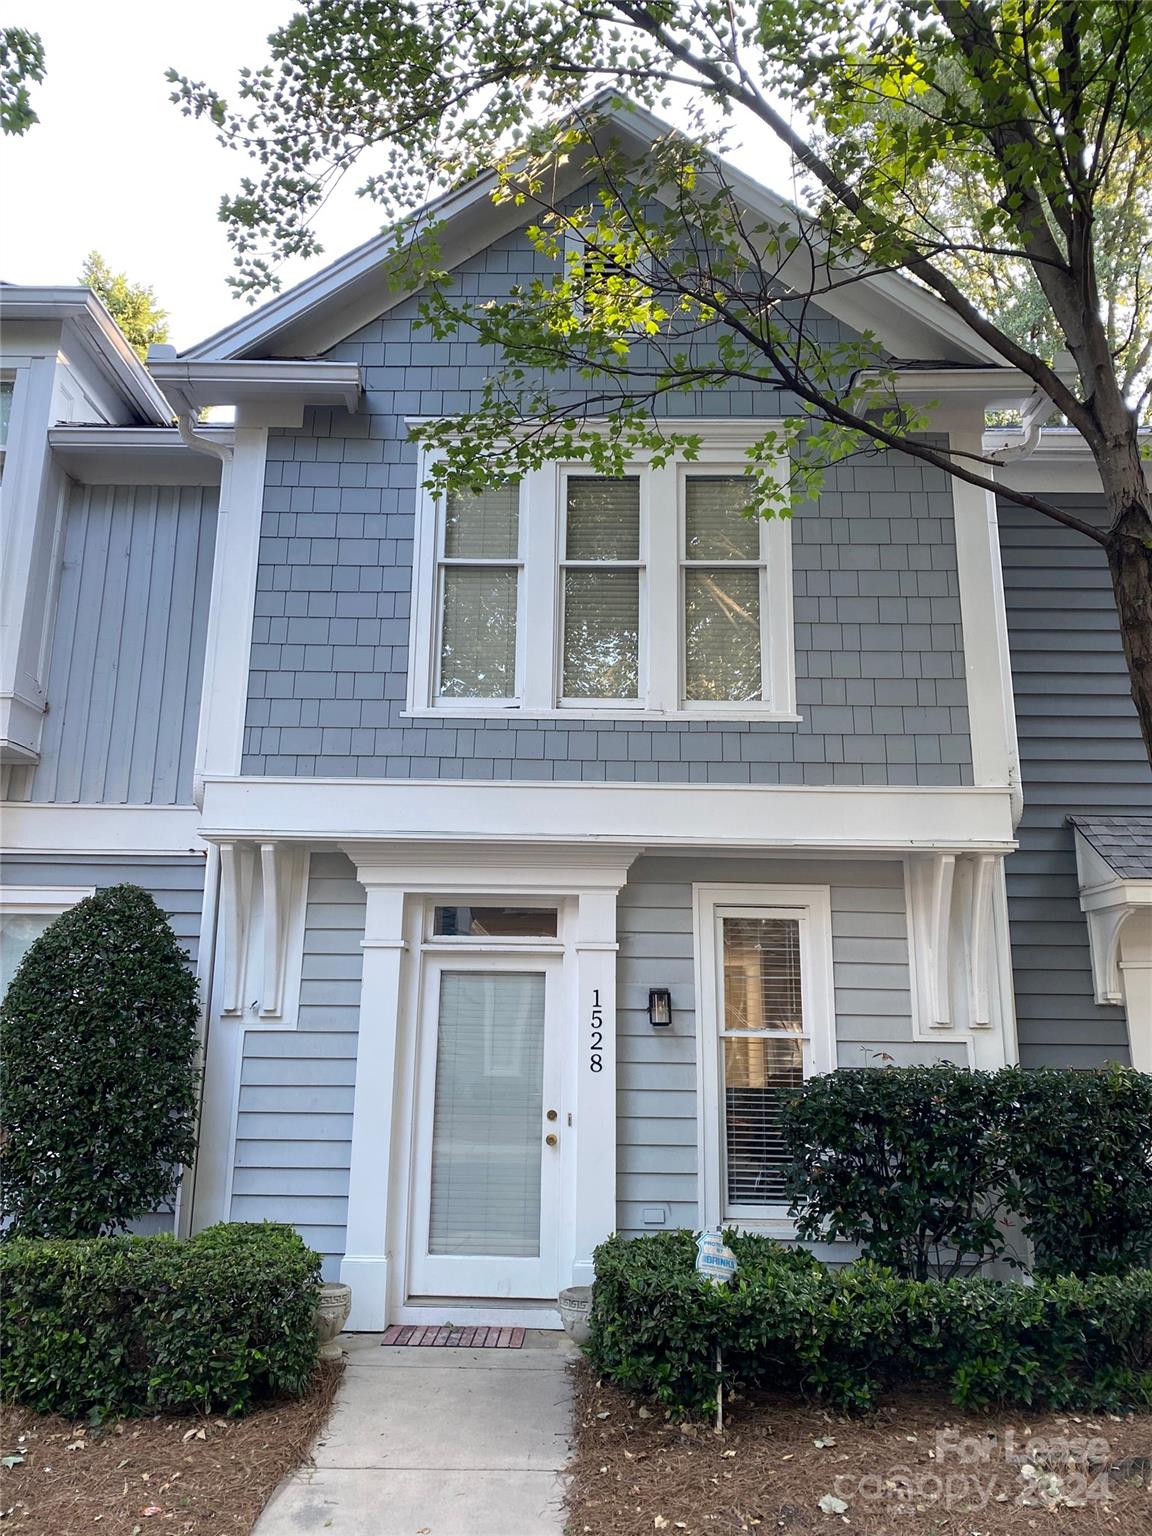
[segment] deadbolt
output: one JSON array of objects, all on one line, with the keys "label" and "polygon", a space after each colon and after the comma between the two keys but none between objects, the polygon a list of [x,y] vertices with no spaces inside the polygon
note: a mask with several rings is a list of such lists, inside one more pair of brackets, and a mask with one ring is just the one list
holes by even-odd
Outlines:
[{"label": "deadbolt", "polygon": [[558,1145],[558,1138],[556,1134],[550,1133],[545,1138],[546,1144],[551,1147],[554,1147]]},{"label": "deadbolt", "polygon": [[558,1111],[554,1109],[549,1109],[546,1113],[546,1119],[553,1122],[558,1119]]}]

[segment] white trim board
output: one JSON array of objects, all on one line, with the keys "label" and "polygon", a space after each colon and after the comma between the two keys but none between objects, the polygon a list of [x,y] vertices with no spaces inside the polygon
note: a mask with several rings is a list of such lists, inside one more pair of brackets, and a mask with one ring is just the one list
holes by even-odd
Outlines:
[{"label": "white trim board", "polygon": [[206,847],[199,835],[200,815],[193,806],[112,805],[9,802],[0,805],[0,845],[7,856],[35,853],[71,855],[101,854],[127,857],[138,854],[204,855]]},{"label": "white trim board", "polygon": [[462,781],[254,778],[207,775],[203,784],[204,838],[212,841],[302,839],[374,844],[383,851],[413,842],[527,842],[595,845],[770,848],[1010,850],[1014,846],[1011,795],[1007,788],[835,787]]},{"label": "white trim board", "polygon": [[68,910],[83,900],[95,894],[95,887],[24,886],[0,885],[0,912],[57,915]]}]

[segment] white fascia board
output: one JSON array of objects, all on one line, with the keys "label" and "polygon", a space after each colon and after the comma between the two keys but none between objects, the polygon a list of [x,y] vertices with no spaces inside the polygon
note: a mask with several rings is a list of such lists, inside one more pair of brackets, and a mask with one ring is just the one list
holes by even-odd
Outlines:
[{"label": "white fascia board", "polygon": [[352,414],[358,406],[361,386],[359,365],[351,363],[283,359],[263,360],[245,359],[201,362],[184,360],[152,362],[151,372],[177,412],[195,411],[210,406],[239,406],[284,401],[312,404],[339,404]]},{"label": "white fascia board", "polygon": [[[221,460],[188,447],[173,427],[68,426],[51,428],[48,440],[58,463],[73,479],[86,484],[212,485],[221,482]],[[228,447],[234,440],[233,427],[208,424],[199,428],[200,434]]]},{"label": "white fascia board", "polygon": [[[1076,430],[1068,428],[1042,429],[1039,445],[1027,457],[996,466],[995,478],[1009,488],[1040,494],[1104,494],[1099,471],[1089,446]],[[990,451],[993,446],[1003,446],[1006,435],[1003,429],[985,434],[985,450]],[[1144,458],[1143,472],[1148,483],[1152,488],[1152,458]],[[1142,446],[1152,450],[1152,431],[1140,431]]]},{"label": "white fascia board", "polygon": [[796,848],[909,850],[913,848],[1004,851],[1013,849],[1011,796],[1007,788],[803,787],[524,783],[520,782],[268,778],[204,775],[202,836],[210,841],[299,839],[347,843],[428,841],[574,843],[637,847]]},{"label": "white fascia board", "polygon": [[[235,324],[212,335],[183,355],[188,360],[229,358],[281,348],[296,355],[321,352],[375,317],[403,302],[411,294],[398,288],[380,299],[380,264],[400,249],[412,225],[400,224],[367,242]],[[924,355],[933,349],[963,362],[994,363],[998,355],[931,291],[900,274],[879,273],[814,294],[818,306],[853,329],[870,329],[895,343],[889,349],[905,355]],[[414,215],[420,224],[443,224],[442,266],[451,269],[524,221],[524,210],[509,203],[497,210],[490,199],[497,177],[489,172],[435,200]],[[656,140],[673,129],[644,109],[634,106],[602,108],[594,101],[585,110],[603,112],[603,135],[611,134],[641,154]],[[797,209],[753,178],[723,161],[724,180],[739,201],[759,219],[794,227],[798,219]],[[587,166],[577,158],[563,167],[563,187],[574,190],[588,179]],[[833,272],[827,280],[834,284],[846,274]],[[368,308],[362,288],[369,284]]]},{"label": "white fascia board", "polygon": [[71,805],[8,802],[0,806],[1,850],[7,856],[32,853],[140,855],[206,853],[206,846],[199,835],[200,814],[193,806]]},{"label": "white fascia board", "polygon": [[71,323],[75,333],[96,364],[144,420],[160,425],[169,424],[172,414],[169,405],[104,305],[91,290],[83,287],[20,287],[4,288],[0,310],[4,321],[33,320],[52,320]]}]

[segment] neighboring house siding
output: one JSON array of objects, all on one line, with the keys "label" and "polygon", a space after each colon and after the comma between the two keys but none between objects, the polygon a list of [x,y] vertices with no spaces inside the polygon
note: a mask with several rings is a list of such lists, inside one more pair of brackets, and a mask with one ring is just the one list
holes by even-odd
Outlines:
[{"label": "neighboring house siding", "polygon": [[[812,884],[830,886],[838,1060],[844,1066],[882,1065],[888,1057],[900,1064],[967,1059],[962,1043],[913,1040],[903,865],[897,861],[716,859],[648,855],[635,863],[619,902],[620,955],[618,977],[618,1223],[628,1233],[654,1229],[643,1217],[644,1208],[665,1209],[668,1227],[697,1225],[697,1032],[692,924],[693,883]],[[657,985],[671,988],[674,1012],[672,1030],[654,1032],[647,1019],[648,989]]]},{"label": "neighboring house siding", "polygon": [[[471,342],[432,342],[420,328],[413,299],[331,350],[329,358],[361,364],[366,389],[359,414],[313,410],[301,432],[277,431],[270,441],[243,770],[247,774],[808,784],[960,784],[972,782],[951,495],[943,473],[896,456],[859,457],[830,470],[820,503],[800,509],[793,526],[799,724],[748,722],[615,722],[404,719],[417,465],[404,418],[472,409],[494,364],[491,352]],[[461,291],[496,296],[539,265],[522,234],[498,242],[459,270]],[[782,397],[772,389],[706,392],[666,402],[668,412],[702,418],[780,414]]]},{"label": "neighboring house siding", "polygon": [[[1087,924],[1080,907],[1073,834],[1066,821],[1071,814],[1152,810],[1152,777],[1132,701],[1105,555],[1100,546],[1032,511],[1001,500],[999,522],[1024,795],[1024,815],[1018,831],[1020,850],[1007,859],[1006,870],[1021,1059],[1025,1065],[1091,1066],[1128,1058],[1125,1018],[1121,1008],[1097,1006],[1093,999]],[[1103,522],[1101,504],[1086,499],[1062,504],[1088,521]]]},{"label": "neighboring house siding", "polygon": [[213,487],[73,486],[64,520],[61,575],[55,616],[40,764],[26,776],[31,786],[18,798],[63,803],[190,804],[215,536],[217,492]]},{"label": "neighboring house siding", "polygon": [[166,913],[177,940],[194,965],[197,958],[203,899],[205,861],[203,855],[130,856],[126,857],[54,854],[35,855],[3,854],[0,883],[7,886],[105,887],[122,883],[134,883],[147,890]]},{"label": "neighboring house siding", "polygon": [[335,1279],[344,1245],[355,1077],[365,893],[343,855],[318,853],[311,856],[298,1021],[293,1029],[247,1029],[244,1038],[230,1215],[233,1220],[273,1220],[293,1223],[309,1244],[324,1256],[326,1278]]}]

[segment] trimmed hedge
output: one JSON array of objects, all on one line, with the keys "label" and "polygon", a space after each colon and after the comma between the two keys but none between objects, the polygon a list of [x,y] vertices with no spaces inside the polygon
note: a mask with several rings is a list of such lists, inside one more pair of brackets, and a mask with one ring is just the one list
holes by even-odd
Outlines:
[{"label": "trimmed hedge", "polygon": [[1082,1280],[1069,1276],[1027,1285],[975,1278],[917,1282],[865,1260],[832,1271],[806,1253],[754,1235],[724,1234],[741,1265],[731,1285],[714,1288],[695,1275],[695,1243],[691,1232],[674,1232],[629,1240],[613,1237],[596,1250],[589,1358],[603,1375],[682,1414],[703,1415],[715,1409],[718,1345],[724,1385],[816,1394],[841,1410],[867,1410],[883,1390],[903,1382],[938,1383],[965,1409],[1001,1404],[1105,1410],[1152,1406],[1152,1269]]},{"label": "trimmed hedge", "polygon": [[267,1395],[300,1395],[313,1377],[318,1348],[313,1316],[320,1279],[320,1258],[289,1228],[266,1224],[219,1224],[182,1243],[169,1235],[65,1240],[12,1239],[0,1244],[0,1393],[38,1411],[99,1418],[167,1412],[206,1411],[241,1414]]},{"label": "trimmed hedge", "polygon": [[1116,1067],[1094,1071],[1005,1068],[991,1073],[939,1065],[841,1070],[809,1080],[787,1104],[783,1124],[793,1164],[793,1214],[804,1239],[836,1238],[860,1244],[863,1255],[914,1279],[944,1278],[1008,1256],[1003,1218],[1014,1216],[1035,1246],[1037,1272],[1044,1274],[1116,1274],[1152,1264],[1152,1075]]},{"label": "trimmed hedge", "polygon": [[174,1201],[183,1167],[194,1161],[199,1075],[197,1064],[198,984],[165,916],[152,897],[137,885],[124,884],[100,890],[54,920],[28,949],[0,1005],[0,1090],[5,1132],[0,1151],[0,1216],[12,1232],[28,1238],[86,1238],[121,1231],[140,1217]]}]

